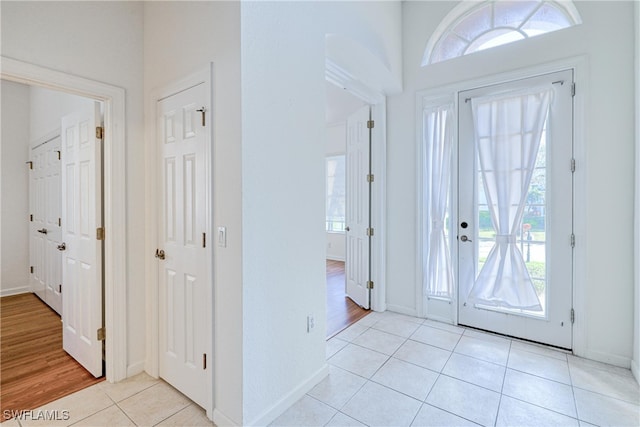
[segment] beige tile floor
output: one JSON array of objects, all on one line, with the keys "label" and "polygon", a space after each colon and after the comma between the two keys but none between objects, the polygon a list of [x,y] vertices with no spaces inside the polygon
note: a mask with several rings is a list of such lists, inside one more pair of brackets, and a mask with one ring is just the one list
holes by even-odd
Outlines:
[{"label": "beige tile floor", "polygon": [[[387,312],[371,314],[327,342],[327,356],[330,367],[330,375],[273,422],[274,426],[556,426],[640,426],[640,388],[629,370],[575,357],[565,352],[463,328]],[[116,384],[101,383],[41,407],[41,411],[68,411],[69,418],[55,422],[23,418],[7,421],[1,426],[213,426],[203,410],[163,381],[141,374]]]},{"label": "beige tile floor", "polygon": [[[2,423],[2,426],[20,426],[24,427],[39,426],[88,426],[92,427],[111,426],[213,426],[212,422],[207,419],[205,411],[166,383],[143,373],[113,385],[105,381],[45,405],[21,417]],[[44,416],[55,419],[43,420]]]},{"label": "beige tile floor", "polygon": [[575,357],[568,353],[473,330],[387,312],[371,314],[327,342],[327,356],[330,369],[330,375],[273,422],[272,426],[478,426],[640,426],[640,388],[629,370]]}]

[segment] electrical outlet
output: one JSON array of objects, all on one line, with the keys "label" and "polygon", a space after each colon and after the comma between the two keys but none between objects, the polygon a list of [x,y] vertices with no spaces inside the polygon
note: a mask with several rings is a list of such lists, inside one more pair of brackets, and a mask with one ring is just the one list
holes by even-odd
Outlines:
[{"label": "electrical outlet", "polygon": [[310,333],[315,327],[315,319],[313,314],[309,314],[307,317],[307,332]]}]

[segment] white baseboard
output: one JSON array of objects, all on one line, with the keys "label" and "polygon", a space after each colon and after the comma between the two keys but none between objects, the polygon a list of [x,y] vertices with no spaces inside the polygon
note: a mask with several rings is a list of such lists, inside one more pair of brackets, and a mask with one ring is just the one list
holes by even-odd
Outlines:
[{"label": "white baseboard", "polygon": [[228,417],[217,409],[214,409],[213,416],[213,421],[216,426],[221,426],[219,427],[226,426],[239,426],[242,424],[240,423],[235,422],[230,418]]},{"label": "white baseboard", "polygon": [[632,368],[632,362],[630,358],[596,351],[585,351],[584,355],[580,355],[576,354],[580,357],[616,366],[628,369]]},{"label": "white baseboard", "polygon": [[640,384],[640,361],[636,360],[632,360],[631,365],[631,370],[638,384]]},{"label": "white baseboard", "polygon": [[0,297],[15,295],[31,292],[28,286],[19,286],[21,287],[16,287],[5,289],[0,290]]},{"label": "white baseboard", "polygon": [[131,364],[127,367],[127,378],[134,376],[145,371],[144,366],[145,365],[144,361],[138,361],[138,362]]},{"label": "white baseboard", "polygon": [[305,395],[309,391],[329,374],[329,368],[326,363],[322,368],[308,378],[286,395],[282,399],[251,422],[245,424],[252,426],[263,426],[268,425],[284,412],[292,405]]},{"label": "white baseboard", "polygon": [[327,254],[326,259],[329,260],[345,262],[345,258],[344,256],[340,256],[332,255]]},{"label": "white baseboard", "polygon": [[420,317],[415,309],[413,309],[397,305],[391,304],[387,304],[386,306],[386,310],[389,311],[414,317]]}]

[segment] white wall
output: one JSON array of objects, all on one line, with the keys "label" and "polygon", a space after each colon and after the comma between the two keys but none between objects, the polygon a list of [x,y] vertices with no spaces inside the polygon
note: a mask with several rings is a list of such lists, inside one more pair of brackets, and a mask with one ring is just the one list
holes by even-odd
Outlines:
[{"label": "white wall", "polygon": [[[326,156],[329,156],[345,154],[346,150],[346,122],[342,121],[337,123],[328,124],[326,131]],[[326,258],[332,260],[345,261],[346,239],[344,233],[334,233],[326,232],[327,244],[327,251]]]},{"label": "white wall", "polygon": [[577,253],[584,255],[577,262],[577,292],[584,296],[584,310],[576,312],[578,327],[583,331],[581,355],[607,362],[629,366],[632,355],[633,327],[633,241],[627,237],[633,220],[634,126],[633,71],[634,45],[633,2],[575,2],[583,20],[582,25],[422,68],[420,64],[428,38],[442,19],[458,3],[454,2],[405,2],[403,8],[405,93],[389,99],[388,188],[388,304],[402,308],[407,312],[415,312],[417,287],[416,266],[416,179],[415,95],[416,91],[537,65],[586,54],[588,79],[577,90],[589,95],[585,101],[584,139],[577,144],[585,148],[583,153],[578,152],[578,179],[587,184],[583,208],[576,212],[577,221],[585,225],[577,237]]},{"label": "white wall", "polygon": [[29,140],[29,112],[30,106],[29,87],[14,82],[0,81],[1,104],[0,109],[1,136],[0,142],[0,297],[29,291],[29,262],[28,183],[28,168],[25,163],[29,158],[28,146]]},{"label": "white wall", "polygon": [[[241,6],[242,75],[243,311],[244,406],[243,415],[246,424],[268,423],[326,373],[325,348],[325,264],[324,197],[325,115],[324,106],[325,34],[331,33],[343,34],[362,43],[382,58],[399,79],[401,67],[401,4],[397,2],[268,2],[243,2]],[[315,314],[316,326],[312,333],[306,333],[307,314]]]},{"label": "white wall", "polygon": [[144,285],[145,280],[143,256],[144,242],[144,168],[139,165],[144,165],[143,120],[143,8],[142,2],[67,2],[48,1],[44,2],[1,2],[1,47],[2,55],[41,66],[121,87],[126,90],[126,150],[127,166],[125,171],[127,192],[126,199],[126,224],[120,224],[127,229],[127,289],[128,301],[127,312],[128,374],[142,371],[145,352]]},{"label": "white wall", "polygon": [[[210,62],[214,63],[213,138],[214,154],[213,183],[214,227],[227,226],[227,248],[214,247],[214,420],[220,425],[230,422],[242,424],[242,387],[243,382],[242,371],[242,253],[241,170],[240,85],[240,2],[146,2],[144,9],[145,40],[144,49],[145,100],[149,101],[152,90],[182,78],[207,66]],[[156,111],[146,111],[152,116]]]},{"label": "white wall", "polygon": [[61,118],[76,111],[92,107],[94,101],[90,99],[38,87],[32,87],[30,93],[30,139],[31,143],[37,142],[52,132],[60,129],[61,125]]}]

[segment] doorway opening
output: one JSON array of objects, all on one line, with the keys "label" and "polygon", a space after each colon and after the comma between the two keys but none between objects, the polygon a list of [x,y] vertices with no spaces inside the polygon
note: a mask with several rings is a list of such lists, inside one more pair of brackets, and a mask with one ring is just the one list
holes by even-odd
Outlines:
[{"label": "doorway opening", "polygon": [[[368,314],[370,306],[369,291],[366,286],[370,278],[370,263],[369,242],[354,242],[353,238],[357,230],[357,218],[368,228],[370,224],[370,196],[363,200],[363,191],[368,191],[365,185],[357,185],[354,179],[354,168],[363,167],[368,170],[362,177],[362,184],[367,184],[366,177],[369,172],[370,159],[368,155],[355,159],[360,153],[354,153],[348,142],[354,139],[357,113],[363,109],[368,117],[368,104],[348,91],[326,81],[326,105],[325,120],[327,124],[326,159],[326,212],[327,254],[326,258],[327,310],[327,340]],[[349,281],[356,283],[349,287]],[[364,211],[356,214],[356,210]],[[360,204],[366,202],[366,207]],[[367,150],[369,142],[367,138]]]},{"label": "doorway opening", "polygon": [[[3,176],[2,199],[6,202],[2,224],[3,233],[2,330],[2,410],[14,411],[34,408],[104,380],[105,362],[104,341],[96,336],[96,331],[104,327],[103,242],[95,234],[94,226],[103,224],[102,201],[102,140],[98,138],[94,127],[102,129],[102,104],[90,99],[34,85],[2,79],[3,158],[2,162]],[[7,251],[4,231],[11,229],[11,250]],[[93,121],[76,120],[87,110]],[[80,154],[81,147],[92,152],[91,159]],[[5,263],[18,267],[20,271],[5,268]]]}]

